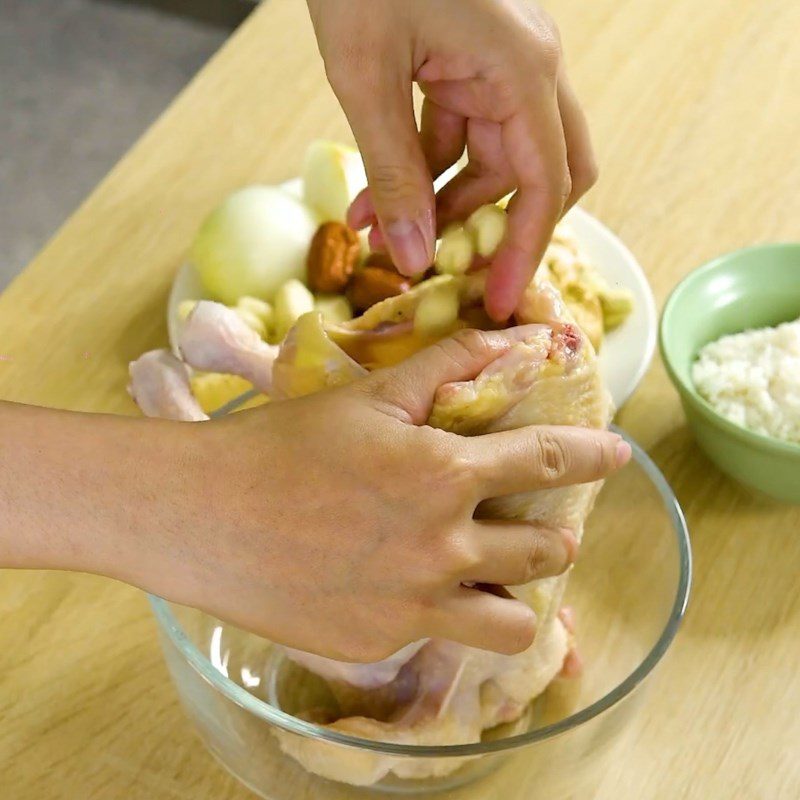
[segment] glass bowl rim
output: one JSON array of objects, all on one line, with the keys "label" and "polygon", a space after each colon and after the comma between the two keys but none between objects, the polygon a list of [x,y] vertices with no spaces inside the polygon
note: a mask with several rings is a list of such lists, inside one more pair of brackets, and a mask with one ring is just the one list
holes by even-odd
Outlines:
[{"label": "glass bowl rim", "polygon": [[665,627],[651,650],[633,671],[610,691],[588,706],[555,723],[520,734],[504,738],[467,744],[426,746],[390,743],[348,735],[297,718],[259,699],[218,671],[187,636],[164,599],[148,594],[156,620],[177,650],[199,675],[227,698],[246,711],[267,722],[292,733],[333,743],[396,756],[446,758],[484,755],[514,749],[555,737],[580,726],[611,708],[636,689],[662,658],[675,636],[686,611],[691,583],[692,559],[688,530],[682,510],[666,479],[644,450],[621,429],[610,426],[631,444],[634,460],[644,471],[657,490],[670,517],[679,553],[679,579],[672,607]]}]

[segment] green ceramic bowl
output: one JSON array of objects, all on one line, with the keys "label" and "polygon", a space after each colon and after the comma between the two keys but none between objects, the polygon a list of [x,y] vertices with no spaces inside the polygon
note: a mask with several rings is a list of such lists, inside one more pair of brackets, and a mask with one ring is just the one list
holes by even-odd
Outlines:
[{"label": "green ceramic bowl", "polygon": [[696,391],[691,378],[691,366],[700,348],[723,335],[758,327],[771,326],[800,317],[800,242],[754,246],[719,257],[689,274],[675,289],[667,300],[660,323],[659,345],[669,376],[679,392],[689,424],[700,446],[719,468],[737,481],[781,500],[800,504],[800,446],[752,432],[721,417]]}]

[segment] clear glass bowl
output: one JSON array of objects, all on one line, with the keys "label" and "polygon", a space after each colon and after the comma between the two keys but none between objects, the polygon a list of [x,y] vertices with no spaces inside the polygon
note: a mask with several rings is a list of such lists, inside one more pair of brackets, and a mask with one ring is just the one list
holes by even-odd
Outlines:
[{"label": "clear glass bowl", "polygon": [[[640,686],[663,657],[675,635],[686,608],[691,576],[691,558],[688,534],[681,509],[660,471],[634,442],[632,463],[607,481],[587,525],[580,558],[571,575],[565,601],[575,609],[579,647],[585,666],[581,678],[555,681],[531,706],[523,720],[488,731],[481,742],[467,745],[427,747],[384,743],[343,735],[299,719],[281,708],[282,692],[293,673],[269,642],[229,626],[203,613],[151,597],[166,661],[182,703],[208,747],[227,769],[258,794],[270,800],[376,798],[392,792],[422,796],[446,789],[451,799],[524,800],[583,797],[612,757],[636,708],[646,699]],[[310,737],[323,741],[332,754],[358,757],[372,751],[407,759],[433,759],[460,766],[439,779],[403,780],[390,776],[365,789],[316,777],[282,751],[276,732],[283,738]]]}]

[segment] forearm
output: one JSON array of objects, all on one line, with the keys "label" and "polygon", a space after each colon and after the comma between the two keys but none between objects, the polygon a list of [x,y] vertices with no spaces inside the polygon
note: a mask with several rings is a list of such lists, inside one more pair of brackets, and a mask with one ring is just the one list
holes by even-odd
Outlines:
[{"label": "forearm", "polygon": [[[146,544],[136,535],[147,523],[147,515],[159,493],[158,472],[163,468],[171,425],[154,421],[60,411],[0,402],[0,567],[66,569],[99,573],[130,580],[139,569],[143,556],[136,548]],[[163,427],[164,443],[158,436]]]}]

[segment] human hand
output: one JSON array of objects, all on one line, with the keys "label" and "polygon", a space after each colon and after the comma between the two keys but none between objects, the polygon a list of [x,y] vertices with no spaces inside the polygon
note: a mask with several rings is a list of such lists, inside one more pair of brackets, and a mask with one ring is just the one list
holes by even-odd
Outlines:
[{"label": "human hand", "polygon": [[[596,169],[585,118],[565,74],[558,33],[552,21],[536,4],[517,0],[307,0],[329,80],[344,109],[364,160],[370,187],[353,202],[347,222],[356,228],[372,226],[371,243],[385,246],[399,270],[407,274],[420,273],[432,263],[436,230],[515,190],[509,205],[509,231],[491,266],[486,289],[486,311],[499,322],[509,317],[534,273],[560,216],[596,181]],[[460,158],[466,144],[470,163],[434,197],[432,180]],[[425,95],[419,133],[413,116],[412,85],[416,80]]]},{"label": "human hand", "polygon": [[163,478],[150,539],[132,581],[169,599],[197,607],[287,646],[341,660],[376,662],[411,642],[433,635],[504,653],[520,652],[532,643],[536,622],[533,611],[519,600],[463,584],[514,585],[563,572],[576,557],[577,543],[571,531],[542,529],[529,523],[472,519],[476,506],[486,497],[602,479],[628,458],[619,436],[602,430],[534,427],[468,438],[425,426],[438,386],[472,378],[526,332],[525,327],[502,332],[461,331],[395,367],[377,371],[346,387],[271,405],[200,426],[176,426],[175,462],[162,468],[176,479]]}]

